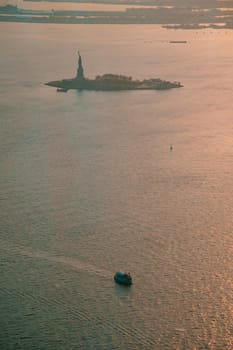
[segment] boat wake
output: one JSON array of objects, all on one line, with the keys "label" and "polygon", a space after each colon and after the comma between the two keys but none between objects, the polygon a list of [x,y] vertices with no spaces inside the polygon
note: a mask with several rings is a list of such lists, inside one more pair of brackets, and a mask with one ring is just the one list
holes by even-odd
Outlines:
[{"label": "boat wake", "polygon": [[79,271],[83,271],[92,275],[99,276],[103,278],[112,278],[113,272],[98,268],[91,264],[81,261],[76,258],[57,255],[52,255],[45,251],[37,250],[31,250],[30,248],[22,246],[12,244],[9,242],[4,240],[0,240],[0,249],[7,251],[14,254],[36,259],[43,259],[56,264],[62,264],[66,266]]}]

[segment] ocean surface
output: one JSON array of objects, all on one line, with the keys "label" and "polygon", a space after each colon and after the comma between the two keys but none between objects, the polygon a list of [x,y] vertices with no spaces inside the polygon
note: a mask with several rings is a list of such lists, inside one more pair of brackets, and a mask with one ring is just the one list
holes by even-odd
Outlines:
[{"label": "ocean surface", "polygon": [[[144,25],[72,25],[0,23],[1,54],[0,59],[0,247],[0,350],[167,350],[229,350],[233,348],[233,106],[232,92],[233,64],[233,32],[224,30],[180,31],[162,29],[158,26]],[[125,74],[139,79],[155,77],[183,83],[183,88],[164,91],[78,92],[57,93],[56,89],[43,85],[48,81],[76,76],[77,50],[81,52],[85,73],[89,77],[105,73]],[[117,270],[130,271],[133,278],[133,287],[125,288],[114,283],[113,276]],[[186,44],[170,44],[169,40],[187,40]]]}]

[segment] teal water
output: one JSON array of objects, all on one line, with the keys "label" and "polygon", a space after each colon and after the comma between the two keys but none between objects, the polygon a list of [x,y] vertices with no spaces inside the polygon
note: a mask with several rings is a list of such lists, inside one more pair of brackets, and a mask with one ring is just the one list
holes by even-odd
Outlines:
[{"label": "teal water", "polygon": [[[232,33],[228,31],[165,31],[156,26],[93,26],[13,24],[0,24],[1,53],[0,58],[0,164],[0,214],[1,218],[0,235],[1,264],[0,285],[0,348],[4,350],[117,349],[232,349],[233,305],[232,295],[233,277],[233,254],[232,213],[233,201],[232,158],[233,154],[232,127]],[[185,88],[166,91],[90,92],[71,91],[61,95],[54,89],[43,84],[47,81],[75,76],[78,48],[81,52],[86,76],[112,72],[129,75],[137,78],[158,77],[182,82]],[[116,270],[130,270],[134,284],[130,289],[114,284],[113,276]],[[187,40],[187,44],[169,44],[169,40]]]}]

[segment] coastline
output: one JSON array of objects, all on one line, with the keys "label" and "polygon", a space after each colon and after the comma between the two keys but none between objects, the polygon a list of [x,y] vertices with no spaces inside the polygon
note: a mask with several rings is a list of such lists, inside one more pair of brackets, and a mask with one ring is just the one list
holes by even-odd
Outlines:
[{"label": "coastline", "polygon": [[74,78],[72,79],[67,79],[51,81],[44,84],[58,89],[56,90],[62,92],[66,92],[69,90],[74,90],[105,91],[112,91],[135,90],[166,90],[174,88],[179,88],[184,86],[180,82],[171,82],[159,79],[150,79],[142,81],[136,81],[126,82],[110,80],[106,80],[101,82],[96,79],[90,80],[92,79],[86,79],[81,82]]},{"label": "coastline", "polygon": [[[0,22],[44,23],[77,24],[158,24],[167,29],[205,29],[209,28],[216,29],[233,29],[233,11],[230,11],[230,7],[224,10],[221,8],[215,8],[214,10],[202,11],[201,7],[193,11],[192,7],[189,8],[185,7],[181,8],[175,7],[162,7],[164,6],[152,7],[131,7],[121,11],[115,10],[108,11],[104,10],[46,10],[28,10],[19,8],[15,5],[7,5],[3,6],[0,6]],[[130,1],[128,5],[133,6]]]}]

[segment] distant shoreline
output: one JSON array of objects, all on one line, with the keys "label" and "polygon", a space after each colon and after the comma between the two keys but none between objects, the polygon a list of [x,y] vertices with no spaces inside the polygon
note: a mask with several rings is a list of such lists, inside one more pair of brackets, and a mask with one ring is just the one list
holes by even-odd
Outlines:
[{"label": "distant shoreline", "polygon": [[[162,6],[183,7],[187,7],[187,0],[67,0],[46,0],[48,2],[54,3],[58,2],[69,3],[91,3],[107,5],[108,4],[125,5],[129,5]],[[203,8],[207,9],[214,8],[214,9],[219,8],[233,8],[233,4],[228,0],[195,0],[195,8]],[[26,2],[43,2],[44,0],[23,0]],[[191,2],[190,4],[189,6],[191,6]]]},{"label": "distant shoreline", "polygon": [[0,22],[9,22],[26,23],[63,24],[106,24],[111,25],[117,24],[119,25],[130,24],[134,25],[139,24],[144,25],[148,24],[152,24],[159,25],[166,29],[176,29],[189,30],[212,29],[220,29],[218,30],[227,29],[233,29],[233,23],[226,23],[221,25],[215,24],[200,25],[199,23],[195,24],[177,24],[171,25],[169,24],[165,25],[159,21],[155,20],[147,21],[146,20],[142,21],[137,19],[133,20],[112,19],[106,18],[100,18],[95,19],[85,18],[80,19],[74,18],[63,18],[65,17],[57,18],[52,18],[45,16],[13,16],[15,15],[4,16],[0,15]]},{"label": "distant shoreline", "polygon": [[[153,7],[129,8],[119,11],[95,10],[31,10],[21,9],[14,5],[0,6],[0,22],[42,23],[77,24],[157,24],[162,26],[167,29],[204,29],[208,28],[217,29],[233,29],[233,11],[217,8],[203,12],[200,8],[194,10],[186,6],[181,8],[160,6],[162,7]],[[148,6],[150,0],[144,4]],[[41,1],[39,0],[26,0],[29,1]],[[51,4],[54,1],[50,0]],[[122,4],[127,3],[123,1]],[[95,3],[101,3],[97,1]],[[106,1],[106,4],[110,2]]]}]

